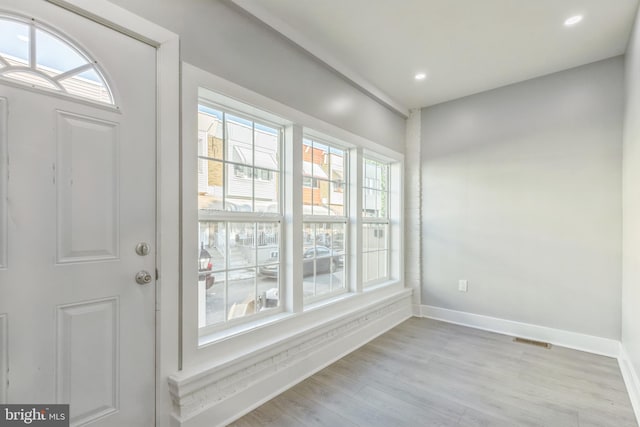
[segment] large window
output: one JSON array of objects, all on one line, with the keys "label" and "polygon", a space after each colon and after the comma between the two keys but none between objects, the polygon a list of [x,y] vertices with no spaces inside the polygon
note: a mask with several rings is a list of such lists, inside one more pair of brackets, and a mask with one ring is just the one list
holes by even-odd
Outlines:
[{"label": "large window", "polygon": [[270,328],[290,317],[308,318],[328,305],[356,307],[363,298],[368,301],[397,292],[402,286],[402,155],[345,133],[341,139],[287,118],[288,109],[279,110],[276,104],[266,104],[262,111],[259,96],[250,105],[201,87],[185,87],[182,110],[196,112],[184,117],[183,178],[183,260],[182,311],[184,348],[207,352],[208,344],[246,333],[256,338],[258,328]]},{"label": "large window", "polygon": [[363,252],[362,257],[362,269],[364,286],[371,285],[385,280],[389,278],[389,192],[389,182],[390,176],[389,165],[376,160],[365,157],[363,162],[362,211],[363,220],[362,231]]},{"label": "large window", "polygon": [[347,289],[345,272],[348,256],[346,242],[348,216],[348,210],[346,205],[347,195],[345,191],[348,174],[347,150],[328,143],[309,138],[304,138],[302,147],[303,217],[303,291],[305,303],[343,292]]},{"label": "large window", "polygon": [[199,324],[201,328],[235,322],[245,317],[279,311],[281,284],[279,271],[281,243],[281,152],[282,130],[279,126],[238,114],[228,112],[202,101],[198,107],[198,248]]}]

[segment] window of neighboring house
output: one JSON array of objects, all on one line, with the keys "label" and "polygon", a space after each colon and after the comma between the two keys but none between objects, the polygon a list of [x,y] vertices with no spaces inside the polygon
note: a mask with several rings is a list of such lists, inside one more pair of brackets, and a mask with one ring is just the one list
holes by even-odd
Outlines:
[{"label": "window of neighboring house", "polygon": [[281,185],[281,149],[282,131],[281,127],[232,114],[202,104],[198,106],[199,146],[198,190],[201,204],[200,209],[215,211],[223,210],[227,211],[268,212],[280,212],[281,199],[280,195]]},{"label": "window of neighboring house", "polygon": [[1,16],[0,21],[0,78],[11,80],[32,87],[107,104],[114,105],[113,95],[97,63],[82,50],[54,32],[33,20],[28,20],[17,17]]},{"label": "window of neighboring house", "polygon": [[[239,147],[234,147],[233,154],[233,161],[237,163],[234,166],[234,173],[235,177],[245,179],[253,179],[261,181],[273,181],[273,172],[267,169],[253,168],[248,166],[244,166],[241,164],[246,163],[246,157],[241,154]],[[258,157],[272,156],[272,153],[257,150],[254,154]],[[277,163],[275,160],[271,159],[273,164]]]},{"label": "window of neighboring house", "polygon": [[373,159],[365,157],[363,162],[362,237],[363,252],[362,257],[362,273],[364,286],[371,285],[389,279],[389,247],[390,241],[389,200],[390,176],[389,165]]},{"label": "window of neighboring house", "polygon": [[281,159],[282,128],[251,117],[229,112],[201,100],[198,109],[198,213],[199,237],[198,241],[200,301],[199,306],[199,327],[210,330],[251,317],[273,313],[281,310],[280,300],[281,282],[279,273],[282,219],[281,208]]},{"label": "window of neighboring house", "polygon": [[305,304],[347,291],[346,276],[348,249],[345,245],[348,228],[347,223],[346,188],[348,153],[345,149],[320,141],[304,137],[303,142],[303,250],[302,258],[303,266],[303,292]]},{"label": "window of neighboring house", "polygon": [[308,188],[319,188],[318,181],[317,179],[311,177],[305,176],[303,178],[303,187]]},{"label": "window of neighboring house", "polygon": [[258,181],[273,181],[273,172],[268,170],[258,169],[253,169],[249,167],[245,166],[238,165],[234,165],[234,174],[236,178],[247,179],[254,179]]}]

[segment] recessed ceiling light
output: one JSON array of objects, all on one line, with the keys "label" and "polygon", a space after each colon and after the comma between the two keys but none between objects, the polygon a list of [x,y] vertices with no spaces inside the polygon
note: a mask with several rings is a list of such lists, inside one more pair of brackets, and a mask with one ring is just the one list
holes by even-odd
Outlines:
[{"label": "recessed ceiling light", "polygon": [[418,73],[414,76],[415,80],[422,80],[426,79],[427,75],[426,73],[420,72],[422,73]]},{"label": "recessed ceiling light", "polygon": [[30,39],[26,36],[22,35],[16,35],[17,39],[24,42],[28,42],[29,40]]},{"label": "recessed ceiling light", "polygon": [[577,24],[583,20],[583,16],[581,15],[574,15],[576,16],[569,17],[569,18],[565,20],[564,25],[569,27]]}]

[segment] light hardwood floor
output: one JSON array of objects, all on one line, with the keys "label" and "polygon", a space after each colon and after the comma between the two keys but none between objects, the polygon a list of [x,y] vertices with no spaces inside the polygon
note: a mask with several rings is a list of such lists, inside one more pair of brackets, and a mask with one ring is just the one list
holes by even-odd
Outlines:
[{"label": "light hardwood floor", "polygon": [[412,318],[246,415],[231,425],[236,427],[255,426],[329,426],[333,427],[368,426],[480,426],[637,427],[636,422],[616,360],[555,346],[549,349],[513,342],[511,337],[426,319]]}]

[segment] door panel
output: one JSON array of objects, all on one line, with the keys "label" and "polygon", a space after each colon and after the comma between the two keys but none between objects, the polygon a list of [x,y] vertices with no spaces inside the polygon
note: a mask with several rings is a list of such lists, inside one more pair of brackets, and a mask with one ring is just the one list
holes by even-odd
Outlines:
[{"label": "door panel", "polygon": [[58,263],[105,260],[118,258],[119,236],[119,140],[117,123],[98,120],[92,117],[57,111],[57,165],[56,169],[57,203]]},{"label": "door panel", "polygon": [[[155,402],[155,284],[137,285],[134,275],[143,269],[155,275],[155,159],[155,49],[41,0],[3,0],[1,7],[45,23],[82,48],[101,66],[113,91],[117,109],[43,92],[0,80],[0,136],[6,132],[6,144],[10,160],[8,185],[0,200],[7,200],[7,266],[0,269],[0,318],[6,319],[6,344],[0,328],[0,370],[3,352],[8,350],[10,384],[6,394],[8,403],[70,403],[71,425],[120,426],[153,426]],[[148,242],[152,250],[148,256],[137,256],[135,248],[138,242]],[[8,120],[2,121],[2,105],[8,109]]]},{"label": "door panel", "polygon": [[[71,418],[71,424],[81,424],[90,420],[108,415],[118,410],[119,406],[118,396],[120,376],[118,358],[119,341],[118,332],[119,309],[118,298],[108,299],[58,307],[56,312],[58,337],[57,344],[56,390],[57,401],[74,402],[74,413]],[[89,383],[92,387],[85,387]]]}]

